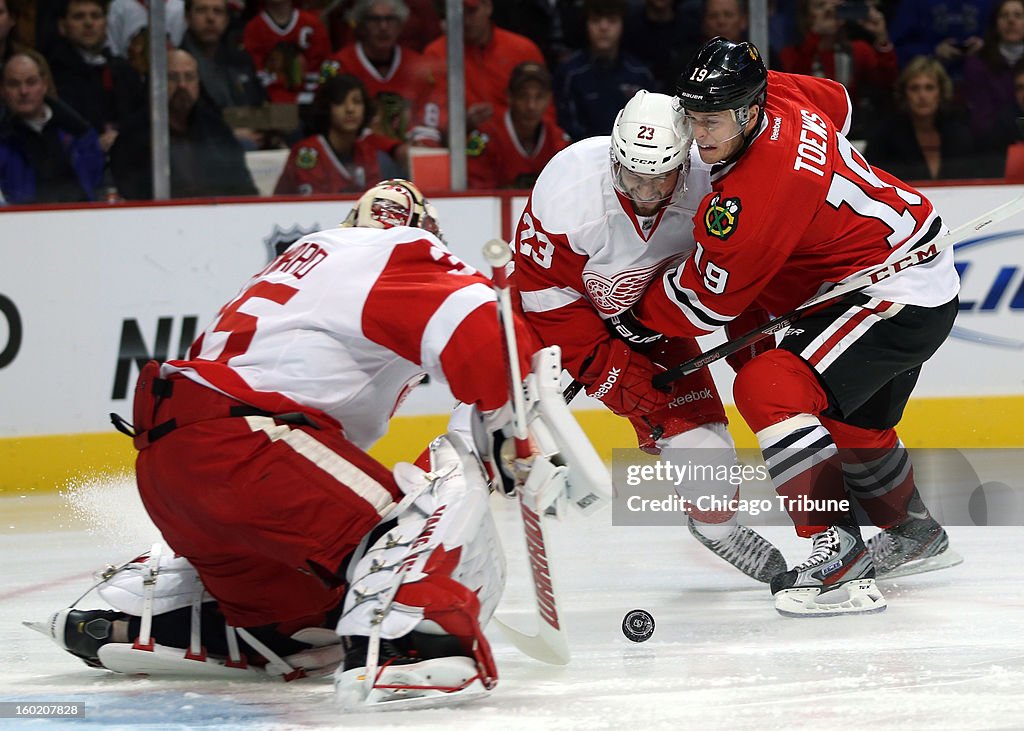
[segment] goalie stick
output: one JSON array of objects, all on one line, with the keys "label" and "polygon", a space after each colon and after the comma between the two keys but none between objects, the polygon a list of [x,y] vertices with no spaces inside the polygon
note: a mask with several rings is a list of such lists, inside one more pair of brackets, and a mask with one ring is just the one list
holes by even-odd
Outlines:
[{"label": "goalie stick", "polygon": [[656,375],[653,379],[654,387],[665,390],[675,381],[779,331],[789,327],[803,316],[825,304],[831,304],[838,300],[857,293],[870,286],[903,270],[931,260],[934,256],[964,240],[984,228],[1012,217],[1024,211],[1024,194],[932,240],[919,249],[913,249],[903,258],[880,265],[811,299],[788,313],[774,318],[758,328],[709,350],[698,356]]},{"label": "goalie stick", "polygon": [[[515,647],[529,656],[546,663],[563,665],[568,663],[570,656],[566,634],[559,615],[554,584],[548,561],[543,516],[544,508],[537,495],[526,489],[521,479],[517,477],[517,488],[537,608],[538,634],[528,635],[493,617],[495,621]],[[499,323],[504,335],[508,379],[513,417],[513,435],[517,459],[528,459],[531,455],[522,377],[519,366],[518,353],[506,265],[511,261],[511,251],[507,243],[499,239],[493,239],[484,244],[483,255],[492,269],[493,288],[498,302]],[[544,467],[550,467],[550,463],[543,462]]]}]

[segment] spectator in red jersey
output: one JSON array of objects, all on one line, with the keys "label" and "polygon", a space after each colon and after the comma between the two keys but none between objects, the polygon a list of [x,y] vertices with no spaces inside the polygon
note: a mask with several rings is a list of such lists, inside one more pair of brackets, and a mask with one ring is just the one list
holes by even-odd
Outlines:
[{"label": "spectator in red jersey", "polygon": [[368,131],[367,125],[373,114],[373,105],[365,87],[359,79],[346,73],[328,79],[317,91],[312,110],[314,134],[300,141],[293,147],[275,188],[275,194],[298,194],[358,192],[383,180],[396,177],[399,168],[389,153],[400,154],[399,143]]},{"label": "spectator in red jersey", "polygon": [[569,138],[557,125],[544,120],[544,114],[551,105],[552,93],[551,75],[544,65],[528,61],[513,69],[508,91],[508,110],[499,118],[489,120],[470,133],[466,149],[469,187],[478,189],[511,188],[530,189],[549,160],[559,151],[569,145]]},{"label": "spectator in red jersey", "polygon": [[362,81],[374,102],[377,111],[371,125],[375,132],[398,141],[436,147],[441,141],[439,130],[440,112],[436,97],[436,83],[428,65],[420,53],[399,45],[399,40],[411,12],[403,0],[357,0],[349,16],[359,39],[334,54],[325,64],[340,72],[351,74]]},{"label": "spectator in red jersey", "polygon": [[318,81],[320,66],[331,53],[330,43],[326,28],[315,13],[294,8],[291,0],[264,0],[264,9],[247,23],[244,33],[244,44],[261,76],[269,98],[273,102],[307,104],[311,102]]},{"label": "spectator in red jersey", "polygon": [[[855,114],[849,137],[858,138],[866,135],[865,124],[874,117],[879,99],[888,108],[892,89],[899,72],[897,56],[888,34],[885,17],[874,4],[865,4],[867,16],[856,21],[847,21],[839,10],[843,4],[840,0],[801,0],[798,9],[798,25],[802,40],[781,50],[779,55],[782,71],[832,79],[844,85],[853,101]],[[860,39],[856,34],[863,34],[871,40]]]},{"label": "spectator in red jersey", "polygon": [[[442,26],[434,0],[406,0],[404,2],[415,22],[403,24],[398,40],[400,46],[422,53],[426,46],[442,34]],[[358,38],[357,28],[352,22],[352,13],[359,0],[342,0],[336,3],[330,3],[322,16],[331,38],[333,48],[342,49],[354,43]]]},{"label": "spectator in red jersey", "polygon": [[[492,117],[499,117],[506,109],[508,84],[513,68],[526,60],[544,64],[544,58],[538,46],[530,39],[495,26],[491,18],[493,10],[492,0],[463,0],[463,17],[465,69],[465,100],[467,111],[467,129],[472,129]],[[446,91],[447,37],[441,36],[428,45],[423,54],[431,63],[433,72],[440,88]],[[440,94],[442,115],[447,105],[445,94]],[[554,121],[554,113],[550,111],[548,119]]]}]

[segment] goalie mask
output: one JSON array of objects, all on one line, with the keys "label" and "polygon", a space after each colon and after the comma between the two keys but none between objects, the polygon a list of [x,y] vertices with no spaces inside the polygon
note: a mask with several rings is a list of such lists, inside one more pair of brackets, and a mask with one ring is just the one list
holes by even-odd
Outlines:
[{"label": "goalie mask", "polygon": [[382,182],[365,191],[340,227],[359,227],[387,229],[397,226],[406,226],[423,229],[443,240],[443,236],[437,222],[436,210],[413,183],[400,179],[390,179]]},{"label": "goalie mask", "polygon": [[617,115],[611,135],[611,164],[613,185],[617,191],[631,200],[638,214],[653,215],[661,206],[671,202],[685,187],[685,179],[689,166],[689,153],[693,135],[681,114],[677,111],[672,97],[640,90]]}]

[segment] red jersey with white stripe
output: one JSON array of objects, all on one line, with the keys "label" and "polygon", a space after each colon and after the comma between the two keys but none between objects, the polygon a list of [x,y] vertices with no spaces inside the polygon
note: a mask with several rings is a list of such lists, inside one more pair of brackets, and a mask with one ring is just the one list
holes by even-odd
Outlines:
[{"label": "red jersey with white stripe", "polygon": [[321,135],[314,135],[298,142],[292,149],[275,187],[274,194],[298,194],[360,192],[382,180],[381,166],[378,155],[385,152],[388,143],[394,146],[394,142],[370,133],[365,133],[355,142],[351,160],[346,163],[339,158],[325,137]]},{"label": "red jersey with white stripe", "polygon": [[[652,286],[635,310],[645,324],[666,334],[698,336],[723,326],[754,303],[777,315],[790,311],[831,286],[875,265],[904,258],[914,246],[935,234],[936,211],[924,195],[880,169],[873,169],[842,133],[849,125],[850,102],[843,86],[828,80],[769,71],[766,112],[751,144],[734,163],[712,168],[712,191],[701,203],[694,222],[695,250],[682,266],[668,269],[658,286]],[[882,300],[933,307],[950,301],[960,287],[949,249],[926,263],[914,266],[865,290],[865,294]]]},{"label": "red jersey with white stripe", "polygon": [[[314,233],[299,240],[252,278],[193,344],[187,360],[164,363],[161,374],[177,373],[245,403],[274,413],[299,412],[328,415],[342,425],[347,439],[364,450],[382,436],[399,401],[426,373],[449,386],[456,398],[486,410],[500,408],[507,400],[506,368],[491,281],[455,257],[436,237],[418,228],[396,227],[390,229],[340,228]],[[521,354],[532,354],[538,348],[532,335],[517,321]],[[528,372],[529,360],[520,356],[522,373]]]},{"label": "red jersey with white stripe", "polygon": [[594,137],[572,144],[552,158],[539,177],[517,227],[514,245],[515,281],[524,313],[545,344],[558,344],[562,347],[563,366],[576,377],[583,363],[599,344],[610,339],[603,321],[631,307],[663,267],[688,255],[693,249],[692,218],[701,199],[709,191],[708,168],[691,149],[691,165],[685,193],[651,217],[636,216],[630,203],[612,186],[609,152],[610,137]]},{"label": "red jersey with white stripe", "polygon": [[469,187],[478,189],[515,187],[524,189],[531,188],[544,167],[555,154],[569,145],[570,141],[565,132],[554,123],[542,120],[536,145],[530,153],[525,150],[515,132],[510,111],[506,110],[504,114],[489,120],[470,133],[466,151]]},{"label": "red jersey with white stripe", "polygon": [[[244,48],[250,55],[272,102],[291,103],[311,103],[319,75],[321,65],[331,53],[330,39],[326,28],[315,13],[295,9],[284,26],[279,26],[266,11],[261,11],[246,24],[243,35]],[[290,49],[301,66],[298,73],[288,67],[290,63],[287,53],[272,59],[273,52],[281,46]]]},{"label": "red jersey with white stripe", "polygon": [[292,13],[288,21],[284,26],[280,26],[263,10],[245,25],[243,42],[246,50],[250,54],[257,69],[262,70],[271,51],[280,44],[289,44],[300,50],[307,61],[307,70],[318,72],[320,64],[331,54],[330,41],[325,27],[316,14],[309,11],[295,9]]},{"label": "red jersey with white stripe", "polygon": [[431,68],[422,55],[402,46],[396,46],[390,67],[383,74],[366,56],[361,42],[341,48],[326,63],[337,65],[338,71],[355,76],[363,82],[371,98],[375,100],[383,127],[397,139],[412,138],[416,144],[439,143],[441,139],[439,128],[440,111],[437,87]]}]

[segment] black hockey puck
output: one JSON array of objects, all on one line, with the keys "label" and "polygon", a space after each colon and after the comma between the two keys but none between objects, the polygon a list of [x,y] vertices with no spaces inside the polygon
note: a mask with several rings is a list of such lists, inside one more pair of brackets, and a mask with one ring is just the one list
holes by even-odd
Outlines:
[{"label": "black hockey puck", "polygon": [[625,637],[630,640],[637,643],[646,641],[652,637],[655,629],[655,622],[653,616],[647,611],[640,609],[634,609],[627,613],[622,622],[622,631]]}]

